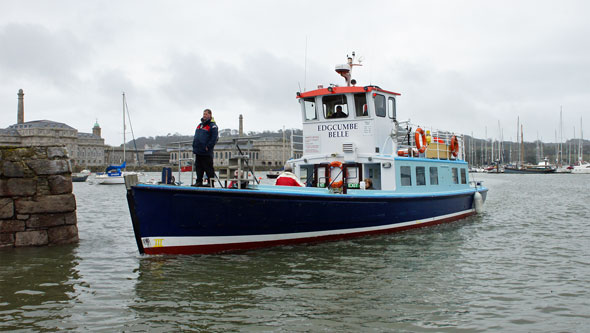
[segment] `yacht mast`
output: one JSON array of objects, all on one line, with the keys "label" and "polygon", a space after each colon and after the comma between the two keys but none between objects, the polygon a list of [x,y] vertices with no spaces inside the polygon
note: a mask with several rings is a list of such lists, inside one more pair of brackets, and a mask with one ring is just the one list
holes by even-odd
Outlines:
[{"label": "yacht mast", "polygon": [[580,164],[581,166],[584,159],[584,130],[582,126],[582,117],[580,117],[580,145],[578,149],[578,161],[580,161]]},{"label": "yacht mast", "polygon": [[524,160],[524,140],[522,132],[522,123],[520,126],[520,147],[521,145],[520,154],[520,164],[521,166]]},{"label": "yacht mast", "polygon": [[126,136],[125,132],[126,132],[125,113],[125,94],[123,91],[122,95],[123,101],[123,162],[127,161],[126,160]]},{"label": "yacht mast", "polygon": [[518,165],[522,165],[521,151],[520,139],[520,134],[518,133],[518,129],[520,126],[520,116],[517,116],[516,119],[516,143],[518,146]]}]

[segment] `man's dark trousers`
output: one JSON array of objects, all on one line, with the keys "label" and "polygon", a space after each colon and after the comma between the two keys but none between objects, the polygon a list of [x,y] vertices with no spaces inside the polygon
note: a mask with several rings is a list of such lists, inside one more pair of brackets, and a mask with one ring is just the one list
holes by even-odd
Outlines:
[{"label": "man's dark trousers", "polygon": [[197,181],[197,185],[201,185],[203,181],[203,174],[206,173],[209,180],[210,185],[214,183],[215,177],[214,169],[213,164],[213,157],[209,155],[195,155],[195,165]]}]

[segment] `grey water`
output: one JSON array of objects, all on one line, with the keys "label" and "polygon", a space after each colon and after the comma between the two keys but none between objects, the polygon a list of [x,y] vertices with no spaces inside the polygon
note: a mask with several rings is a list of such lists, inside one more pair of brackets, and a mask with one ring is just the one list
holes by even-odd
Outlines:
[{"label": "grey water", "polygon": [[229,254],[182,256],[142,256],[138,254],[126,202],[124,187],[74,183],[80,242],[74,245],[0,250],[0,331],[101,331],[154,332],[185,331],[313,332],[317,331],[388,332],[588,332],[590,328],[590,175],[511,175],[473,174],[474,179],[481,180],[490,189],[483,214],[449,224],[392,234],[332,242],[279,247]]}]

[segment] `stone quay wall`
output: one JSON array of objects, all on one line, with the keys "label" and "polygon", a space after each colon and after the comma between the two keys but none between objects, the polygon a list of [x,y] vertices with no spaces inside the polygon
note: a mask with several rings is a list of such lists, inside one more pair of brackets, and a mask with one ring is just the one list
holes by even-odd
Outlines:
[{"label": "stone quay wall", "polygon": [[60,146],[47,146],[43,147],[0,147],[0,248],[32,246],[41,246],[59,244],[74,243],[78,241],[78,235],[75,197],[72,192],[71,167],[66,149]]}]

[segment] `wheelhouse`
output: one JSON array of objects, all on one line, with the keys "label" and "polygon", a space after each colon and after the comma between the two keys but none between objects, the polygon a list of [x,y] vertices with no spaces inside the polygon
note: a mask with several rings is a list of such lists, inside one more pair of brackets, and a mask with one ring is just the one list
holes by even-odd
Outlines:
[{"label": "wheelhouse", "polygon": [[314,90],[297,93],[303,124],[303,158],[292,161],[300,178],[313,187],[332,187],[334,183],[342,186],[344,193],[349,189],[357,189],[362,187],[361,181],[371,179],[372,189],[397,191],[401,193],[415,191],[418,185],[421,191],[439,191],[468,187],[467,164],[460,159],[459,150],[462,146],[461,139],[449,132],[429,130],[428,141],[423,129],[406,122],[398,122],[397,101],[401,94],[373,86],[356,86],[356,82],[349,76],[354,65],[351,57],[348,64],[336,66],[336,71],[346,79],[347,86],[330,85],[327,89],[321,86]]}]

